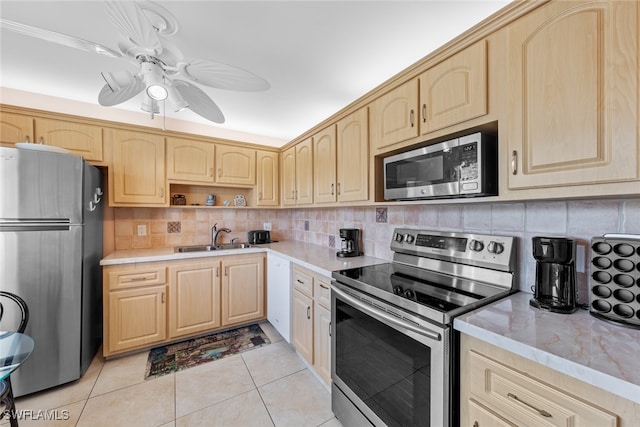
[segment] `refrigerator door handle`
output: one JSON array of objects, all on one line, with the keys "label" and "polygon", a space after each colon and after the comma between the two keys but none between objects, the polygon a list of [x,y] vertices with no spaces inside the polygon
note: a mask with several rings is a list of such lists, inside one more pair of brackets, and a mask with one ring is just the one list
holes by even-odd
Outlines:
[{"label": "refrigerator door handle", "polygon": [[69,219],[62,219],[58,220],[0,220],[0,232],[25,231],[50,231],[69,230],[70,223]]}]

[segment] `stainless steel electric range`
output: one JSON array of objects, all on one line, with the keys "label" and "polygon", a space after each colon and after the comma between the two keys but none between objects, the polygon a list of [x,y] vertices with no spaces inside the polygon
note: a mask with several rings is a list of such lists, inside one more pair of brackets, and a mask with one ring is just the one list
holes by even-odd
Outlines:
[{"label": "stainless steel electric range", "polygon": [[515,278],[515,237],[465,233],[429,231],[400,228],[393,233],[391,248],[394,252],[393,262],[332,272],[332,409],[344,427],[371,425],[380,426],[451,426],[457,424],[457,348],[452,326],[456,316],[513,293]]}]

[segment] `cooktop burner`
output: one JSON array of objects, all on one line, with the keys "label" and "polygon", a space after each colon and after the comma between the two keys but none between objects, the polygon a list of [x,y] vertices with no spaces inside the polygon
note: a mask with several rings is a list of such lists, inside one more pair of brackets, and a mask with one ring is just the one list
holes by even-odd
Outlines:
[{"label": "cooktop burner", "polygon": [[[513,238],[455,233],[425,232],[397,228],[392,244],[395,253],[393,262],[343,270],[333,272],[333,277],[341,289],[353,294],[364,293],[413,313],[443,324],[448,324],[457,315],[509,294],[513,284]],[[490,246],[495,250],[498,244],[501,249],[498,254],[484,249]]]}]

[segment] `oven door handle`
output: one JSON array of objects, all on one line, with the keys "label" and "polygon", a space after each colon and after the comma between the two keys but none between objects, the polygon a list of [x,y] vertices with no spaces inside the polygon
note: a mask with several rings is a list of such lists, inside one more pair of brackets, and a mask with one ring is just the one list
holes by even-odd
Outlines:
[{"label": "oven door handle", "polygon": [[356,298],[351,296],[334,286],[331,286],[332,291],[336,293],[342,300],[346,301],[362,311],[372,316],[383,320],[424,336],[430,339],[438,341],[442,340],[441,334],[428,330],[422,328],[411,323],[402,320],[381,310],[360,301]]}]

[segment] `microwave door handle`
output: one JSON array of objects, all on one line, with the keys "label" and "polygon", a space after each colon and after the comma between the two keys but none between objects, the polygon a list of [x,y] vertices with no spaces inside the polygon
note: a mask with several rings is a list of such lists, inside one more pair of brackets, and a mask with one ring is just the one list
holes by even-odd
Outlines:
[{"label": "microwave door handle", "polygon": [[342,300],[346,301],[360,310],[372,316],[419,334],[436,341],[441,341],[442,337],[441,334],[424,329],[397,318],[383,311],[370,306],[361,302],[357,299],[347,294],[334,286],[331,286],[332,291],[336,293]]}]

